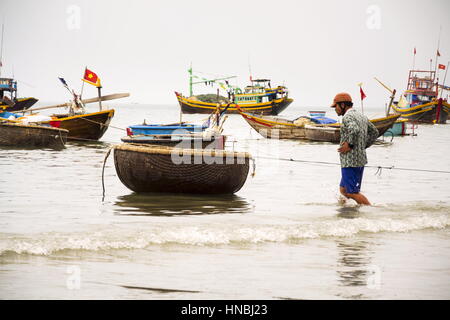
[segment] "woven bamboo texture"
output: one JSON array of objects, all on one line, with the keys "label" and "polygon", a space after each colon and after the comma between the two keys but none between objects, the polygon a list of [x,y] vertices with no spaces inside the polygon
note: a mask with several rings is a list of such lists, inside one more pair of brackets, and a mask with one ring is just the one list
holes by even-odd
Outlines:
[{"label": "woven bamboo texture", "polygon": [[136,192],[194,193],[199,194],[232,194],[241,189],[247,178],[251,156],[247,153],[243,153],[218,150],[209,150],[181,149],[161,146],[125,144],[114,146],[114,160],[117,174],[124,185]]},{"label": "woven bamboo texture", "polygon": [[23,148],[42,148],[63,149],[67,140],[68,130],[50,127],[34,125],[30,125],[11,123],[0,123],[0,146],[16,147]]}]

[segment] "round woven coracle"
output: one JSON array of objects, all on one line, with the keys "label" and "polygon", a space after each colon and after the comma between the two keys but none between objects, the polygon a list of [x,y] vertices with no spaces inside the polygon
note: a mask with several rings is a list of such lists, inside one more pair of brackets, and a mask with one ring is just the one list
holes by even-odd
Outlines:
[{"label": "round woven coracle", "polygon": [[68,130],[46,126],[26,124],[10,123],[0,122],[0,146],[16,147],[23,148],[40,148],[63,149],[67,140]]},{"label": "round woven coracle", "polygon": [[220,150],[209,150],[181,149],[163,146],[124,144],[114,146],[114,160],[117,174],[124,185],[136,192],[194,193],[199,194],[231,194],[240,190],[246,181],[249,169],[250,154],[243,152],[236,152]]}]

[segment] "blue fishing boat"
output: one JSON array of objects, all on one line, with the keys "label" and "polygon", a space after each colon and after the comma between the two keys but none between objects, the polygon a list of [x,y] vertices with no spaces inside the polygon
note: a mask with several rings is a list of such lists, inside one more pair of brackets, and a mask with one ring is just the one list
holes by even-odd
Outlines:
[{"label": "blue fishing boat", "polygon": [[182,122],[162,125],[160,124],[150,124],[132,125],[127,128],[127,136],[120,139],[126,143],[149,144],[154,144],[170,146],[178,146],[182,144],[184,148],[205,149],[203,148],[224,149],[226,137],[221,134],[223,124],[227,117],[221,117],[227,111],[228,107],[223,110],[216,108],[215,112],[211,114],[205,122],[201,125]]},{"label": "blue fishing boat", "polygon": [[[416,136],[415,129],[417,129],[418,125],[413,123],[409,123],[410,125],[408,128],[408,119],[397,119],[393,126],[384,133],[384,136],[390,137],[397,136],[405,136],[409,135]],[[412,129],[409,132],[408,129]]]},{"label": "blue fishing boat", "polygon": [[312,117],[324,117],[326,115],[326,111],[308,111],[309,116]]},{"label": "blue fishing boat", "polygon": [[399,114],[403,118],[415,123],[434,123],[445,124],[448,118],[450,111],[450,105],[448,101],[442,98],[442,91],[439,97],[439,88],[443,89],[439,83],[436,75],[436,71],[410,70],[408,80],[407,89],[399,101],[391,106],[396,114]]},{"label": "blue fishing boat", "polygon": [[2,65],[3,43],[3,34],[4,26],[2,23],[2,35],[0,49],[0,111],[7,109],[7,111],[19,111],[24,110],[29,108],[36,103],[38,99],[31,97],[17,98],[17,81],[12,78],[7,78],[1,77],[3,64]]},{"label": "blue fishing boat", "polygon": [[8,111],[19,111],[24,110],[29,108],[39,100],[33,97],[17,98],[17,81],[11,78],[0,78],[0,111],[4,109]]},{"label": "blue fishing boat", "polygon": [[127,128],[127,136],[136,135],[145,135],[149,136],[162,135],[171,135],[175,133],[181,134],[199,133],[203,131],[208,127],[205,125],[199,125],[183,123],[173,124],[144,124],[138,125],[132,125]]}]

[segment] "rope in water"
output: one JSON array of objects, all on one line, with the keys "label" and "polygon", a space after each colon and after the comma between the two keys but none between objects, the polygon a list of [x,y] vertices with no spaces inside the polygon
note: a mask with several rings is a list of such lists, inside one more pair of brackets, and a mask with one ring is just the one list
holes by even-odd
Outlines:
[{"label": "rope in water", "polygon": [[[445,173],[450,174],[450,171],[438,170],[425,169],[411,168],[407,168],[391,166],[375,166],[367,165],[364,167],[372,168],[376,168],[377,170],[378,171],[374,174],[381,174],[381,170],[384,169],[394,170],[413,171],[421,172],[440,173]],[[332,162],[321,161],[303,160],[301,159],[283,158],[270,157],[260,156],[255,157],[255,158],[271,160],[287,161],[314,164],[337,165],[341,166],[340,165],[340,163]]]},{"label": "rope in water", "polygon": [[103,123],[95,121],[90,119],[84,118],[79,118],[93,123],[99,124],[101,126],[105,126],[120,130],[125,131],[127,130],[125,129],[113,126],[109,124],[107,125]]},{"label": "rope in water", "polygon": [[104,177],[104,173],[106,162],[111,152],[111,150],[115,147],[111,147],[107,152],[104,159],[102,171],[102,187],[103,189],[102,202],[104,202],[105,196],[105,190]]},{"label": "rope in water", "polygon": [[[413,168],[406,168],[391,166],[375,166],[367,165],[364,167],[373,168],[377,168],[375,175],[381,175],[382,169],[392,170],[413,171],[420,172],[439,173],[443,173],[450,174],[450,171],[440,170],[423,169]],[[313,164],[336,165],[340,165],[340,163],[333,162],[305,160],[299,159],[286,158],[264,157],[258,156],[253,158],[272,160],[287,161]],[[119,130],[126,131],[126,129],[121,128],[109,125],[105,125],[105,124],[88,119],[84,118],[80,118],[103,126],[107,126]],[[93,141],[97,141],[99,140],[77,138],[76,140]],[[246,140],[261,140],[259,139],[243,139]],[[111,150],[111,148],[107,154],[108,157]],[[111,144],[114,142],[110,142],[102,141]],[[255,164],[253,161],[253,165],[255,168]],[[106,163],[107,156],[105,160]]]}]

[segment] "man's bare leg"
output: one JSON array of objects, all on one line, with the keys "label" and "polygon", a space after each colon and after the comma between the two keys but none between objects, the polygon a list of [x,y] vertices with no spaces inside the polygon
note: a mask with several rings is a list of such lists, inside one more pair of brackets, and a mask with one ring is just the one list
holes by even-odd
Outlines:
[{"label": "man's bare leg", "polygon": [[347,193],[344,187],[340,187],[340,191],[342,195],[343,195],[347,198],[353,199],[355,201],[359,204],[364,205],[371,205],[371,204],[367,198],[361,193],[352,193],[354,194]]}]

